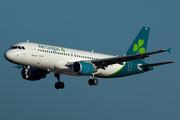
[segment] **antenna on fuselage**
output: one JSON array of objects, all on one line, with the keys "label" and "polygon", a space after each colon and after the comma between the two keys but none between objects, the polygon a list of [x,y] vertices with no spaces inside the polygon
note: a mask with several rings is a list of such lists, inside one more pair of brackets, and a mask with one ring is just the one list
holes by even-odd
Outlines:
[{"label": "antenna on fuselage", "polygon": [[29,38],[27,41],[28,44],[29,40]]},{"label": "antenna on fuselage", "polygon": [[91,51],[94,52],[94,50]]}]

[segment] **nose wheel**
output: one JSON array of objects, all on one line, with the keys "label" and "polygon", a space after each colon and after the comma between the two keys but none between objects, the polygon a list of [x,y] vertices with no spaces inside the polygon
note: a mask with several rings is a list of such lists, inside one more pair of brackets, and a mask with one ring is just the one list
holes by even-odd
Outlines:
[{"label": "nose wheel", "polygon": [[54,86],[56,89],[62,89],[66,86],[65,85],[63,82],[60,82],[60,74],[54,74],[54,78],[55,76],[58,80],[59,81],[55,83]]}]

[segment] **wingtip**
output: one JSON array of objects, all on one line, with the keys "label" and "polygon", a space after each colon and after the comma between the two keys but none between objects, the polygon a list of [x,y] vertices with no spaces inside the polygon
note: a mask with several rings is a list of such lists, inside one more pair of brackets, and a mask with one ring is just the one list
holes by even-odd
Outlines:
[{"label": "wingtip", "polygon": [[170,48],[166,50],[169,51],[167,52],[171,53],[171,48]]}]

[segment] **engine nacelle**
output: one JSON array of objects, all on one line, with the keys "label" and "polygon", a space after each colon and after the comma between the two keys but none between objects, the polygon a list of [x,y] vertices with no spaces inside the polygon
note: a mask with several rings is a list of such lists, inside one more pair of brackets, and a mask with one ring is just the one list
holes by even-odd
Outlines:
[{"label": "engine nacelle", "polygon": [[93,64],[80,61],[79,62],[75,62],[73,65],[72,69],[74,70],[72,71],[78,74],[85,75],[89,75],[93,73],[94,71],[94,69]]},{"label": "engine nacelle", "polygon": [[24,69],[26,68],[22,69],[21,74],[23,78],[24,79],[32,81],[40,80],[41,78],[45,78],[46,76],[42,71],[42,70],[35,68],[30,67],[29,69]]}]

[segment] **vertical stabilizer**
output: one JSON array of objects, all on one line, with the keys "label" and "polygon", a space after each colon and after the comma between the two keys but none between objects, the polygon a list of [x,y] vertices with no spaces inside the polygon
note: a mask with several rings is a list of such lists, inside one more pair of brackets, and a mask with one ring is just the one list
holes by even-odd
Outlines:
[{"label": "vertical stabilizer", "polygon": [[130,47],[127,52],[126,55],[130,55],[135,54],[145,53],[146,51],[148,40],[150,28],[148,27],[142,27],[142,28],[138,34]]}]

